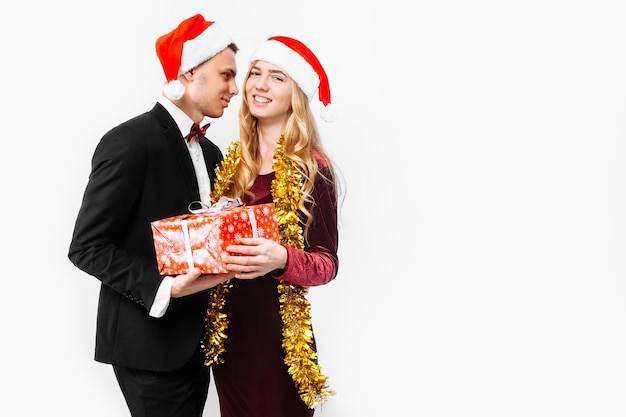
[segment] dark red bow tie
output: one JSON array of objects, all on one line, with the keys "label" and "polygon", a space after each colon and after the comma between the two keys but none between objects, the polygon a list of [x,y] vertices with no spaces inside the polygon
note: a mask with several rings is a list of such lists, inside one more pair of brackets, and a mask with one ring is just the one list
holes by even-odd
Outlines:
[{"label": "dark red bow tie", "polygon": [[195,139],[199,141],[205,136],[205,134],[206,130],[210,127],[210,123],[202,127],[200,127],[198,123],[194,123],[191,129],[190,133],[187,138],[187,141],[191,141]]}]

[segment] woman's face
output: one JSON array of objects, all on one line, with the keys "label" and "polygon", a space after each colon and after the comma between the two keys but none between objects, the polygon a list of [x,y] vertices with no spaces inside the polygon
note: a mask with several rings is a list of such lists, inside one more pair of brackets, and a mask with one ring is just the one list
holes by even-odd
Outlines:
[{"label": "woman's face", "polygon": [[290,77],[278,67],[265,61],[257,61],[253,65],[244,87],[251,114],[260,120],[280,119],[285,120],[291,107],[292,85],[292,81]]}]

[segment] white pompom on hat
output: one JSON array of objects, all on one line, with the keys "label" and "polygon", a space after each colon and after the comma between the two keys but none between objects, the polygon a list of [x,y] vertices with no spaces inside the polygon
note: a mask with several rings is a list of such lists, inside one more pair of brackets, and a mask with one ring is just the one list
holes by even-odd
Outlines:
[{"label": "white pompom on hat", "polygon": [[328,78],[324,69],[316,56],[308,47],[298,40],[284,36],[269,37],[252,55],[250,63],[259,60],[268,62],[279,67],[291,77],[307,96],[310,103],[318,90],[318,98],[324,106],[324,110],[321,116],[324,121],[329,122],[334,121],[334,115],[331,109],[331,98]]},{"label": "white pompom on hat", "polygon": [[192,69],[213,57],[233,43],[232,38],[216,22],[206,21],[202,15],[197,14],[179,23],[177,28],[157,39],[156,44],[156,52],[164,71],[166,78],[166,84],[164,88],[164,95],[170,99],[175,100],[182,98],[185,90],[184,85],[177,79],[180,75]]}]

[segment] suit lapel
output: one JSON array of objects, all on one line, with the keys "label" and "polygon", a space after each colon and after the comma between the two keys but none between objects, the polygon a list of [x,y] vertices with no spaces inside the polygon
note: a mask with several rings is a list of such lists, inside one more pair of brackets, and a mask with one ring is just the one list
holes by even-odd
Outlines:
[{"label": "suit lapel", "polygon": [[171,151],[172,159],[171,163],[177,164],[179,168],[178,171],[183,176],[184,184],[193,200],[199,200],[200,196],[197,184],[197,180],[191,156],[178,127],[173,119],[163,106],[157,103],[151,111],[159,121]]}]

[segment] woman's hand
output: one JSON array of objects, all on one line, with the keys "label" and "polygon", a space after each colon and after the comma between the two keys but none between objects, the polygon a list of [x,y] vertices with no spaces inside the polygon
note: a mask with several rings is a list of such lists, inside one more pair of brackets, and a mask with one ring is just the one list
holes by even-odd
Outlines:
[{"label": "woman's hand", "polygon": [[239,245],[230,245],[226,249],[231,255],[226,257],[225,261],[227,269],[235,273],[235,278],[246,279],[250,279],[262,276],[276,269],[282,269],[286,266],[287,260],[287,250],[281,244],[271,240],[263,238],[242,238]]}]

